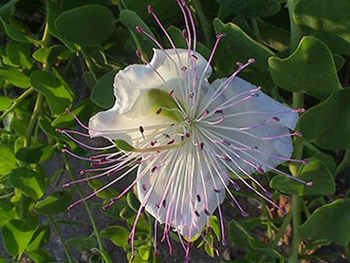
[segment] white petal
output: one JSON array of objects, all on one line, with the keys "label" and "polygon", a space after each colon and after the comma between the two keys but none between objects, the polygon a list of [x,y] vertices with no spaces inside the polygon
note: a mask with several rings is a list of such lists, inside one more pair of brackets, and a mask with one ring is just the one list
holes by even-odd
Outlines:
[{"label": "white petal", "polygon": [[[293,146],[291,137],[285,137],[269,140],[263,138],[285,135],[290,133],[289,129],[294,129],[298,119],[298,114],[294,112],[288,107],[276,101],[262,92],[258,92],[259,96],[251,98],[247,100],[239,102],[232,107],[224,110],[225,116],[235,115],[227,118],[220,124],[211,126],[208,131],[213,132],[218,139],[230,140],[233,147],[257,147],[257,150],[236,150],[222,145],[222,149],[217,153],[221,155],[229,154],[233,160],[230,165],[235,172],[242,174],[242,170],[250,174],[255,171],[254,165],[260,167],[266,172],[284,162],[283,158],[290,158],[293,151]],[[250,94],[245,92],[256,88],[255,86],[241,79],[236,78],[217,101],[210,106],[209,111],[222,107],[223,103],[231,98],[237,97],[236,102]],[[213,82],[209,88],[211,92],[226,80],[224,79]],[[265,121],[271,120],[274,117],[280,118],[280,122],[273,122],[263,125]],[[243,128],[246,127],[253,127],[245,131],[235,131],[234,128]],[[267,114],[261,114],[261,112],[267,112]],[[238,98],[236,95],[243,94]],[[225,129],[219,127],[226,127]]]},{"label": "white petal", "polygon": [[[167,153],[162,153],[156,163],[162,166],[153,173],[149,171],[141,178],[137,185],[138,197],[141,202],[146,202],[146,210],[150,213],[161,223],[167,222],[184,236],[187,238],[192,238],[201,232],[209,217],[205,213],[206,203],[204,191],[207,193],[208,211],[211,215],[217,207],[225,199],[225,191],[223,183],[212,168],[212,174],[210,176],[208,164],[199,160],[196,151],[201,151],[197,148],[194,148],[192,144],[188,143],[183,148],[176,150],[172,150]],[[147,168],[148,162],[145,162],[139,168],[138,173],[139,177]],[[154,187],[149,199],[150,200],[146,200],[147,193],[153,185]],[[226,176],[223,168],[217,168],[224,173],[219,176]],[[165,195],[165,207],[162,206],[162,201]],[[201,196],[198,202],[197,195]]]},{"label": "white petal", "polygon": [[[235,127],[244,127],[254,123],[256,124],[260,121],[270,119],[273,117],[278,117],[281,125],[289,128],[290,129],[294,129],[298,119],[298,115],[296,112],[292,112],[290,107],[284,105],[262,92],[258,92],[258,97],[252,98],[244,102],[236,104],[234,107],[224,110],[225,114],[231,114],[248,112],[252,112],[254,113],[235,116],[233,122],[234,120]],[[217,106],[231,98],[243,93],[243,95],[239,97],[242,98],[249,95],[248,91],[256,88],[256,86],[244,80],[237,77],[231,82],[230,87],[227,88],[217,102]],[[221,84],[225,82],[226,78],[215,80],[209,87],[210,92],[218,88]],[[269,114],[257,114],[253,112],[266,112]]]},{"label": "white petal", "polygon": [[89,133],[91,137],[96,137],[101,136],[112,140],[117,139],[123,139],[136,146],[133,140],[136,138],[142,138],[142,134],[140,132],[140,126],[142,126],[145,131],[143,136],[147,136],[155,130],[163,129],[169,126],[172,122],[172,120],[154,112],[154,108],[150,104],[147,96],[144,91],[142,91],[130,111],[124,114],[119,113],[118,107],[115,107],[109,110],[97,113],[89,121]]},{"label": "white petal", "polygon": [[[165,49],[167,50],[154,49],[154,55],[149,65],[131,65],[120,71],[116,74],[114,82],[114,92],[116,99],[116,104],[115,109],[118,109],[120,113],[124,113],[130,110],[140,94],[141,91],[153,88],[171,90],[181,89],[185,88],[182,83],[184,79],[184,72],[181,68],[185,65],[189,69],[188,51],[184,49]],[[199,53],[191,51],[196,58],[197,74],[198,78],[201,76],[206,66],[207,62]],[[211,67],[209,66],[203,77],[209,77],[211,73]]]}]

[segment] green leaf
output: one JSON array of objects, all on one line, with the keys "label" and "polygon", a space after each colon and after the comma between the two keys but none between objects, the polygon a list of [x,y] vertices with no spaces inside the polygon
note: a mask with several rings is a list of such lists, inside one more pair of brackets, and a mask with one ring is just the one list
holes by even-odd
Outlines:
[{"label": "green leaf", "polygon": [[349,17],[350,9],[350,2],[346,0],[331,1],[327,0],[300,0],[296,2],[294,13],[295,21],[304,34],[311,34],[325,42],[335,53],[350,55],[350,21]]},{"label": "green leaf", "polygon": [[237,68],[236,62],[245,62],[251,58],[255,58],[256,62],[240,73],[241,76],[254,84],[266,87],[272,86],[272,82],[268,68],[267,60],[269,57],[274,55],[274,53],[264,46],[251,38],[236,25],[232,23],[225,24],[220,20],[217,17],[213,22],[216,33],[225,33],[225,36],[219,44],[214,60],[220,77],[226,77],[234,72]]},{"label": "green leaf", "polygon": [[129,232],[125,227],[117,226],[113,226],[105,228],[101,231],[101,235],[104,237],[111,239],[112,242],[116,245],[120,247],[124,247],[129,244],[128,243]]},{"label": "green leaf", "polygon": [[[96,106],[88,100],[89,101],[84,101],[72,111],[82,122],[87,123],[89,119],[93,114],[93,113],[96,109]],[[76,126],[77,122],[76,121],[72,116],[72,115],[65,112],[61,114],[51,123],[52,127],[57,128],[63,129],[72,127]]]},{"label": "green leaf", "polygon": [[62,45],[54,45],[56,46],[47,47],[43,47],[35,51],[32,55],[33,58],[38,61],[38,62],[47,64],[52,65],[57,62],[58,59],[65,59],[63,56],[63,55],[67,49]]},{"label": "green leaf", "polygon": [[34,208],[39,214],[50,215],[59,214],[57,213],[65,212],[67,207],[69,206],[72,201],[72,194],[67,191],[60,191],[52,194],[43,200],[36,203],[35,207]]},{"label": "green leaf", "polygon": [[260,253],[267,254],[275,258],[281,258],[281,255],[275,250],[267,246],[267,245],[260,241],[256,239],[246,231],[244,227],[238,222],[234,220],[231,220],[228,227],[228,233],[229,239],[233,242],[239,247],[246,248],[244,249],[250,248],[248,249],[259,251]]},{"label": "green leaf", "polygon": [[8,97],[4,96],[0,96],[0,111],[4,111],[5,110],[9,107],[10,107],[12,103],[12,99],[11,99]]},{"label": "green leaf", "polygon": [[125,3],[126,8],[135,12],[145,21],[148,23],[154,21],[152,16],[149,14],[147,9],[148,5],[151,5],[154,11],[163,22],[170,24],[174,24],[177,22],[182,22],[183,18],[179,7],[176,1],[151,0],[146,1],[132,0],[124,0],[123,3]]},{"label": "green leaf", "polygon": [[16,158],[19,160],[30,163],[43,163],[51,158],[55,151],[53,146],[49,145],[35,145],[37,146],[32,146],[19,149],[16,153]]},{"label": "green leaf", "polygon": [[4,245],[7,251],[11,256],[15,256],[23,253],[27,246],[31,240],[37,228],[37,217],[29,217],[25,220],[19,220],[15,219],[11,221],[3,227],[2,232],[2,236]]},{"label": "green leaf", "polygon": [[299,227],[300,235],[304,238],[310,238],[315,240],[326,239],[337,243],[344,246],[348,244],[350,240],[350,230],[349,226],[350,218],[350,199],[339,199],[331,203],[323,206],[315,210],[305,223]]},{"label": "green leaf", "polygon": [[9,23],[6,22],[4,18],[0,16],[0,21],[2,24],[8,36],[13,40],[20,42],[31,43],[35,45],[39,45],[40,43],[41,42],[33,38],[18,30],[17,29],[16,27]]},{"label": "green leaf", "polygon": [[148,261],[150,257],[152,249],[153,248],[149,245],[143,245],[138,247],[138,253],[142,260]]},{"label": "green leaf", "polygon": [[38,70],[31,73],[31,83],[33,87],[44,95],[49,105],[52,114],[56,115],[65,111],[65,109],[71,105],[74,99],[74,95],[70,89],[52,73],[45,71]]},{"label": "green leaf", "polygon": [[299,171],[299,178],[307,182],[312,182],[312,186],[307,186],[303,184],[281,175],[274,176],[270,183],[270,187],[286,194],[303,196],[308,195],[329,195],[334,194],[335,190],[335,186],[334,177],[328,169],[326,165],[319,160],[315,158],[311,158],[309,161],[309,165],[302,165]]},{"label": "green leaf", "polygon": [[[117,196],[119,193],[114,189],[109,187],[103,191],[98,193],[96,196],[103,199],[110,199]],[[104,183],[101,181],[97,179],[93,180],[89,180],[88,185],[95,191],[96,191],[100,188],[104,186]]]},{"label": "green leaf", "polygon": [[64,35],[60,33],[56,27],[55,23],[56,19],[60,13],[61,2],[53,1],[48,1],[47,4],[47,9],[48,25],[49,33],[61,41],[68,49],[72,51],[76,50],[76,46],[73,43],[66,39]]},{"label": "green leaf", "polygon": [[33,66],[32,61],[30,55],[30,51],[31,45],[26,43],[12,42],[7,45],[7,52],[8,58],[13,65],[20,66],[30,69]]},{"label": "green leaf", "polygon": [[105,109],[110,108],[114,105],[115,99],[113,91],[114,78],[116,74],[118,72],[117,70],[113,70],[103,75],[96,83],[92,91],[90,98],[92,102],[93,102],[97,105]]},{"label": "green leaf", "polygon": [[46,251],[42,249],[41,249],[34,251],[26,252],[31,259],[34,260],[35,263],[53,263],[57,262],[55,258]]},{"label": "green leaf", "polygon": [[26,249],[26,252],[31,252],[39,250],[40,248],[45,246],[48,243],[50,234],[50,229],[48,225],[44,226],[40,226],[33,235],[32,239],[28,245]]},{"label": "green leaf", "polygon": [[58,16],[55,23],[57,29],[65,38],[82,46],[97,46],[101,44],[105,41],[110,37],[114,30],[114,17],[111,11],[107,8],[101,5],[86,5],[84,6],[78,7],[64,12]]},{"label": "green leaf", "polygon": [[[167,30],[173,41],[177,49],[178,48],[182,48],[187,49],[187,44],[182,32],[180,29],[174,26],[170,26]],[[210,51],[205,45],[200,42],[197,42],[197,51],[206,58],[208,59],[210,55],[211,52]],[[171,46],[172,45],[168,44],[167,48],[171,48]]]},{"label": "green leaf", "polygon": [[6,3],[7,4],[2,4],[2,6],[0,8],[0,16],[6,17],[7,16],[12,15],[15,10],[15,6],[18,1],[21,1],[19,0],[11,0]]},{"label": "green leaf", "polygon": [[30,197],[35,200],[39,199],[44,195],[46,188],[45,177],[42,175],[27,168],[22,167],[14,170],[13,170],[9,176],[9,181],[13,187],[15,187],[22,191],[25,195]]},{"label": "green leaf", "polygon": [[29,87],[30,85],[30,78],[24,73],[17,69],[14,69],[11,68],[7,69],[0,69],[0,76],[1,76],[8,81],[13,85],[17,87],[25,89]]},{"label": "green leaf", "polygon": [[119,18],[122,24],[128,28],[133,38],[138,50],[140,50],[142,54],[146,56],[146,59],[150,58],[153,51],[154,44],[152,40],[151,40],[146,36],[137,32],[136,27],[139,26],[145,31],[154,37],[153,33],[152,32],[149,28],[143,21],[135,12],[125,9],[123,9],[120,13]]},{"label": "green leaf", "polygon": [[219,241],[221,240],[221,235],[219,219],[215,216],[211,216],[210,219],[210,225],[216,236]]},{"label": "green leaf", "polygon": [[350,121],[349,123],[350,115],[350,104],[348,103],[350,100],[350,89],[336,90],[328,99],[310,109],[302,115],[299,121],[298,126],[302,133],[305,139],[313,141],[321,147],[328,149],[344,149],[350,147]]},{"label": "green leaf", "polygon": [[75,249],[79,251],[88,251],[93,248],[95,248],[97,247],[97,243],[95,238],[93,237],[76,237],[69,240],[68,239],[67,245],[71,248]]},{"label": "green leaf", "polygon": [[2,175],[6,175],[10,173],[11,173],[11,171],[17,167],[16,160],[14,153],[7,147],[1,144],[0,145],[0,176]]},{"label": "green leaf", "polygon": [[341,89],[341,85],[338,79],[335,65],[332,54],[326,45],[321,41],[313,37],[304,37],[301,41],[298,47],[292,55],[287,58],[283,59],[276,57],[270,57],[268,61],[272,77],[275,83],[282,88],[294,92],[305,92],[310,95],[322,100],[328,97],[334,90]]},{"label": "green leaf", "polygon": [[0,228],[12,219],[15,219],[17,215],[16,210],[16,208],[9,202],[5,199],[1,199],[0,202]]},{"label": "green leaf", "polygon": [[216,0],[220,3],[220,7],[218,15],[221,19],[225,19],[234,16],[241,15],[239,16],[255,17],[259,16],[264,17],[272,16],[276,14],[280,11],[280,0]]}]

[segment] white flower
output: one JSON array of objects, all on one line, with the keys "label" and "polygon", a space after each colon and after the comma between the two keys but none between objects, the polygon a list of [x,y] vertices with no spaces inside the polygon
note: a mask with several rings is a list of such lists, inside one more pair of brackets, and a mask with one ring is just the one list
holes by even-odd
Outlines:
[{"label": "white flower", "polygon": [[[254,172],[263,173],[270,170],[275,170],[279,164],[291,158],[293,147],[291,136],[299,134],[291,131],[295,128],[300,110],[293,110],[271,98],[255,86],[244,80],[237,77],[238,73],[255,61],[251,59],[245,64],[239,64],[236,72],[228,78],[208,82],[212,69],[210,64],[218,44],[223,35],[218,35],[209,61],[195,51],[196,35],[194,25],[190,30],[189,25],[193,20],[186,4],[179,4],[186,18],[186,39],[188,43],[188,49],[165,49],[141,28],[137,30],[154,40],[159,49],[154,49],[153,59],[144,65],[130,65],[116,74],[114,84],[115,105],[112,109],[98,113],[90,119],[88,129],[90,137],[105,137],[113,144],[103,149],[118,146],[123,155],[119,152],[108,155],[104,154],[88,159],[101,164],[110,164],[107,168],[90,169],[86,172],[105,170],[100,174],[96,174],[94,178],[128,169],[107,185],[83,199],[88,199],[126,176],[137,168],[137,178],[124,192],[109,203],[107,208],[136,185],[138,198],[141,204],[131,235],[132,243],[134,238],[136,225],[139,217],[144,210],[151,214],[160,224],[165,224],[164,237],[168,238],[169,229],[173,229],[190,241],[200,233],[217,207],[222,224],[222,214],[219,206],[225,200],[225,193],[229,194],[243,215],[247,215],[230,191],[239,189],[238,182],[248,187],[262,198],[276,206],[268,197],[268,191],[251,176]],[[164,30],[153,10],[149,7],[149,11]],[[92,177],[71,182],[65,186],[88,180]],[[252,187],[249,182],[253,182],[258,186],[259,191]],[[69,131],[61,131],[71,137]]]}]

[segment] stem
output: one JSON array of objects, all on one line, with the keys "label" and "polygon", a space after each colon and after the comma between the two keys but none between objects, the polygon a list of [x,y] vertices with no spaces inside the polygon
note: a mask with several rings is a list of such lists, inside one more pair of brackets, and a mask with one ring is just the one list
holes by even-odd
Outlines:
[{"label": "stem", "polygon": [[204,14],[203,9],[199,0],[192,0],[192,2],[196,11],[197,11],[198,17],[201,27],[203,31],[204,37],[207,45],[209,45],[214,42],[212,38],[213,32],[212,33],[212,28],[207,19],[206,15]]},{"label": "stem", "polygon": [[65,243],[65,240],[63,239],[61,234],[54,220],[49,216],[47,217],[49,222],[53,227],[63,247],[64,251],[65,254],[69,263],[74,263]]},{"label": "stem", "polygon": [[26,137],[24,143],[25,148],[31,144],[31,139],[33,130],[35,126],[36,122],[41,110],[42,104],[44,99],[42,94],[40,93],[38,93],[36,100],[36,102],[34,108],[33,113],[29,122],[28,127],[26,131]]},{"label": "stem", "polygon": [[344,253],[347,259],[349,260],[350,258],[350,253],[349,244],[346,244],[344,247]]},{"label": "stem", "polygon": [[[293,234],[291,254],[288,260],[288,263],[297,263],[299,262],[298,258],[299,246],[301,240],[299,234],[299,227],[301,220],[301,216],[302,198],[296,195],[292,195],[292,205],[291,209],[293,222]],[[294,143],[295,146],[294,151],[294,158],[301,159],[303,152],[303,141],[300,137],[296,137]],[[304,97],[303,93],[293,93],[293,109],[302,108],[304,105]],[[289,168],[293,176],[298,176],[299,165],[294,163],[289,165]]]},{"label": "stem", "polygon": [[271,247],[276,248],[278,244],[278,243],[283,236],[286,230],[286,229],[290,222],[292,218],[292,214],[289,212],[285,217],[283,220],[282,224],[271,245]]},{"label": "stem", "polygon": [[0,117],[0,121],[6,117],[9,113],[17,107],[20,102],[21,102],[29,95],[34,91],[34,88],[30,87],[32,88],[29,88],[13,101],[12,105],[6,110],[2,113]]},{"label": "stem", "polygon": [[[93,231],[97,241],[98,246],[100,251],[105,252],[102,242],[96,223],[90,208],[89,204],[85,201],[83,201],[85,207],[87,211],[89,219],[93,228]],[[74,180],[74,178],[72,170],[65,153],[63,153],[63,158],[65,166],[65,168],[67,171],[71,179]],[[80,185],[77,185],[75,186],[78,191],[81,198],[83,198],[83,194],[79,186]],[[106,263],[113,263],[109,260],[110,259],[106,260]]]},{"label": "stem", "polygon": [[295,22],[294,11],[296,6],[299,1],[300,0],[288,0],[287,3],[289,15],[290,23],[290,44],[289,48],[291,52],[297,48],[299,42],[302,37],[302,33],[298,26],[297,26]]},{"label": "stem", "polygon": [[344,156],[341,162],[336,169],[335,176],[339,175],[346,167],[350,166],[350,149],[346,149],[345,152]]}]

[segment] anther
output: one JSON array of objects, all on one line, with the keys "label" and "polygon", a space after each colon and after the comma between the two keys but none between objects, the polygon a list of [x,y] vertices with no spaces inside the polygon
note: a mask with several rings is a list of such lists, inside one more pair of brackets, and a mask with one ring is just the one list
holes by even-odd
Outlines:
[{"label": "anther", "polygon": [[198,211],[195,211],[195,215],[198,217],[200,217],[200,215]]},{"label": "anther", "polygon": [[185,132],[187,133],[185,134],[188,139],[190,137],[190,133],[189,132]]},{"label": "anther", "polygon": [[271,119],[277,122],[281,121],[280,120],[278,117],[274,117]]},{"label": "anther", "polygon": [[162,108],[159,108],[156,112],[156,114],[160,114],[162,112]]},{"label": "anther", "polygon": [[165,209],[166,205],[166,201],[165,198],[162,202],[162,205]]},{"label": "anther", "polygon": [[181,70],[185,72],[187,69],[187,68],[188,67],[184,66],[180,68],[182,69]]},{"label": "anther", "polygon": [[217,193],[221,193],[219,192],[221,191],[215,188],[213,188],[213,191]]},{"label": "anther", "polygon": [[174,143],[175,141],[175,139],[170,140],[167,144],[170,145]]},{"label": "anther", "polygon": [[144,132],[144,128],[141,126],[140,125],[139,129],[142,135]]},{"label": "anther", "polygon": [[138,26],[136,26],[136,31],[139,33],[144,33],[144,29],[143,31],[142,27]]},{"label": "anther", "polygon": [[215,36],[217,37],[215,38],[220,39],[226,36],[226,34],[224,33],[220,33]]},{"label": "anther", "polygon": [[146,191],[146,187],[145,184],[142,184],[142,187],[143,191]]},{"label": "anther", "polygon": [[204,213],[208,216],[210,216],[210,214],[208,210],[206,209],[204,209]]},{"label": "anther", "polygon": [[203,150],[204,146],[204,142],[201,142],[200,145],[200,149]]},{"label": "anther", "polygon": [[260,166],[256,168],[259,173],[263,175],[265,172],[262,168],[262,166],[261,168]]},{"label": "anther", "polygon": [[139,49],[135,49],[137,50],[135,51],[138,58],[142,58],[142,54],[140,50]]},{"label": "anther", "polygon": [[197,201],[200,202],[201,200],[200,194],[199,196],[197,193],[196,198],[197,196]]},{"label": "anther", "polygon": [[155,166],[151,169],[151,173],[153,173],[157,170],[157,166]]}]

